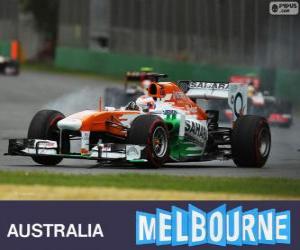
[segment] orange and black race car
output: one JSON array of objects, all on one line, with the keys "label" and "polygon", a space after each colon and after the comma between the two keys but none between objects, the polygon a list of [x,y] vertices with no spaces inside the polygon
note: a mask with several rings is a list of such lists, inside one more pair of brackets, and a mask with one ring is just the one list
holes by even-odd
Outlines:
[{"label": "orange and black race car", "polygon": [[18,75],[20,70],[20,67],[19,62],[10,58],[6,57],[0,55],[0,71],[2,74],[9,75]]},{"label": "orange and black race car", "polygon": [[[233,160],[238,167],[261,167],[265,165],[271,149],[271,137],[268,123],[265,118],[246,114],[247,110],[247,87],[239,84],[195,81],[162,82],[158,79],[166,75],[150,75],[155,79],[149,85],[147,93],[136,100],[119,109],[108,107],[98,110],[86,110],[66,117],[60,112],[53,110],[42,110],[35,115],[31,122],[26,139],[9,139],[8,155],[29,156],[37,163],[45,165],[56,165],[64,158],[70,158],[95,160],[100,163],[127,162],[155,167],[160,167],[167,162],[198,162],[216,160]],[[197,99],[225,99],[233,112],[233,125],[229,127],[223,127],[218,124],[218,110],[205,110],[196,104]],[[69,145],[75,140],[80,141],[81,149],[77,152],[72,152]]]}]

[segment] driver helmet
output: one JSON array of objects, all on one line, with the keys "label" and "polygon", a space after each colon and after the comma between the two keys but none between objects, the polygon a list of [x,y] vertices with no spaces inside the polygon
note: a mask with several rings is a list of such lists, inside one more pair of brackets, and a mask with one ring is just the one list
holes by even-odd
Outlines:
[{"label": "driver helmet", "polygon": [[141,84],[144,91],[147,93],[147,91],[152,82],[150,81],[152,80],[143,80]]},{"label": "driver helmet", "polygon": [[155,102],[153,98],[146,95],[142,95],[144,96],[139,97],[136,102],[136,104],[141,110],[145,110],[154,109],[155,107]]}]

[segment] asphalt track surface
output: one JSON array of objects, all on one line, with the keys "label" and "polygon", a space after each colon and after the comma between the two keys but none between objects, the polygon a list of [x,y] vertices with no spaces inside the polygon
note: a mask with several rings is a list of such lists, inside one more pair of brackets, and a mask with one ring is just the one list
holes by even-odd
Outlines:
[{"label": "asphalt track surface", "polygon": [[180,164],[171,164],[156,170],[124,166],[99,166],[94,161],[68,160],[64,160],[59,166],[53,167],[42,167],[37,165],[29,158],[2,156],[7,150],[7,138],[22,138],[26,137],[28,127],[31,120],[35,113],[40,110],[46,108],[59,110],[66,114],[87,109],[93,109],[97,108],[99,96],[103,95],[103,91],[105,87],[110,86],[117,83],[107,80],[97,79],[29,71],[25,71],[18,77],[14,77],[0,76],[0,170],[18,171],[22,170],[29,171],[44,171],[64,173],[83,174],[143,173],[191,176],[217,176],[240,177],[273,177],[300,178],[300,118],[296,118],[294,124],[290,129],[272,128],[272,148],[271,155],[265,167],[261,169],[241,168],[236,168],[232,161],[221,162],[219,161],[196,163]]}]

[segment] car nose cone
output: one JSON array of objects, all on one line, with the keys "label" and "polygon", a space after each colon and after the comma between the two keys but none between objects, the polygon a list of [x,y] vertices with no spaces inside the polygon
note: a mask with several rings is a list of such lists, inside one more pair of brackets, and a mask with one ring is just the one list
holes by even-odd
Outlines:
[{"label": "car nose cone", "polygon": [[77,131],[81,128],[82,124],[82,121],[78,119],[65,118],[65,119],[60,120],[57,124],[58,128],[62,130],[68,130]]}]

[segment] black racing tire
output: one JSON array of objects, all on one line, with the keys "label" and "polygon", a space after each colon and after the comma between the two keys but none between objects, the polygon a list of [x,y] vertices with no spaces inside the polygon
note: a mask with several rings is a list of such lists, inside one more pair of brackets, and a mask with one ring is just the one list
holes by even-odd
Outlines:
[{"label": "black racing tire", "polygon": [[[58,145],[60,144],[60,135],[59,130],[57,127],[57,122],[65,118],[63,114],[58,111],[52,110],[42,110],[38,112],[33,118],[30,124],[28,131],[28,139],[44,139],[48,140],[57,141]],[[32,159],[37,163],[43,165],[53,166],[58,164],[62,161],[63,157],[33,156]],[[70,153],[70,143],[68,134],[64,132],[62,134],[62,153]]]},{"label": "black racing tire", "polygon": [[247,115],[238,118],[234,125],[232,133],[232,154],[235,164],[239,167],[260,168],[264,166],[269,156],[271,148],[271,135],[269,126],[266,119],[262,117],[251,115]]},{"label": "black racing tire", "polygon": [[[163,120],[159,116],[148,114],[139,116],[132,122],[131,127],[128,134],[128,144],[139,145],[146,145],[146,156],[148,161],[147,165],[153,168],[158,168],[160,167],[169,160],[169,152],[170,148],[169,137],[169,133],[167,128]],[[157,140],[159,138],[161,139],[157,143],[153,140]]]},{"label": "black racing tire", "polygon": [[105,90],[104,101],[104,105],[107,107],[113,107],[118,108],[126,106],[129,102],[134,101],[143,94],[141,93],[127,94],[129,93],[124,92],[124,90],[119,88],[106,88]]}]

